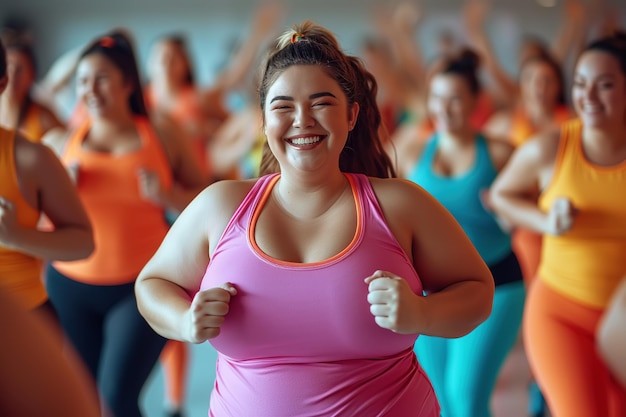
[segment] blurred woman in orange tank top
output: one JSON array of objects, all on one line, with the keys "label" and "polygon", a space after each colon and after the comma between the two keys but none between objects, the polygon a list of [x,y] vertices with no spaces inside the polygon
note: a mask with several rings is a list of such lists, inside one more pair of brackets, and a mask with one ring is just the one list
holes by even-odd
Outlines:
[{"label": "blurred woman in orange tank top", "polygon": [[75,177],[78,193],[93,223],[96,248],[93,254],[85,260],[70,262],[53,262],[46,270],[47,286],[50,298],[58,312],[64,331],[97,382],[103,405],[115,416],[141,417],[138,401],[141,390],[159,356],[165,340],[153,332],[138,313],[133,288],[138,273],[161,242],[168,229],[166,215],[167,211],[180,212],[206,184],[204,176],[193,158],[189,145],[182,137],[176,126],[163,117],[149,118],[144,102],[132,43],[126,32],[116,31],[92,41],[81,54],[76,71],[77,95],[89,115],[76,130],[55,130],[46,135],[44,142],[56,150]]},{"label": "blurred woman in orange tank top", "polygon": [[[217,130],[231,115],[231,110],[227,103],[228,95],[246,83],[252,72],[260,51],[269,40],[282,13],[283,7],[265,3],[255,11],[250,27],[250,32],[246,34],[241,43],[211,85],[203,86],[198,83],[194,73],[193,64],[185,37],[181,35],[171,35],[162,37],[152,46],[148,62],[149,83],[144,89],[148,106],[152,111],[161,112],[167,115],[179,124],[192,144],[195,155],[210,179],[226,178],[236,176],[233,168],[238,161],[233,161],[229,166],[222,161],[215,161],[213,147],[230,145],[222,143],[214,143],[213,139]],[[224,153],[219,153],[219,157],[223,157]],[[223,169],[226,164],[228,169]]]}]

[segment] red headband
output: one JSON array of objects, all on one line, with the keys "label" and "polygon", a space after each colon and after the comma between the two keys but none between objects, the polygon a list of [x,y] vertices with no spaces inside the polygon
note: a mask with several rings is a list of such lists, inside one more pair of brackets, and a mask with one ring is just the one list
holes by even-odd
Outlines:
[{"label": "red headband", "polygon": [[99,43],[102,47],[109,48],[113,47],[115,44],[115,39],[110,36],[105,36],[100,39]]}]

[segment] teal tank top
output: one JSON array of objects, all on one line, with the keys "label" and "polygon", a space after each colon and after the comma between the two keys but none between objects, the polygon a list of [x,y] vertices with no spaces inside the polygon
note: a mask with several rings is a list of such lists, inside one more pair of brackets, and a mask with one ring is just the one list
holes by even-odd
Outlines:
[{"label": "teal tank top", "polygon": [[436,133],[426,145],[424,150],[416,165],[410,173],[408,179],[420,185],[442,204],[457,220],[487,265],[491,266],[502,260],[511,253],[511,236],[500,228],[493,215],[485,209],[481,201],[480,194],[489,188],[497,175],[497,171],[490,157],[486,140],[481,134],[476,136],[476,155],[474,165],[467,171],[457,176],[444,176],[433,171],[433,165],[439,141]]}]

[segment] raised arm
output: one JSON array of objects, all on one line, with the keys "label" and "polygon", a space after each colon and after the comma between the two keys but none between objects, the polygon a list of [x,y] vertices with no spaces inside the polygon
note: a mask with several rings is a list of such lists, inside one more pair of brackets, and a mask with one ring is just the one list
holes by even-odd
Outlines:
[{"label": "raised arm", "polygon": [[510,106],[515,103],[519,94],[519,90],[517,82],[502,66],[498,59],[486,32],[484,26],[489,7],[488,0],[467,0],[464,7],[463,15],[467,32],[471,46],[478,52],[481,57],[483,66],[487,71],[492,80],[494,85],[490,88],[492,97],[493,95],[498,102],[506,106]]},{"label": "raised arm", "polygon": [[82,50],[82,46],[71,49],[60,56],[50,67],[43,77],[34,85],[34,94],[40,101],[56,111],[61,110],[68,106],[66,96],[74,96],[70,89],[70,83],[74,74]]},{"label": "raised arm", "polygon": [[389,15],[382,13],[376,13],[375,22],[379,32],[385,39],[390,47],[394,65],[398,73],[405,82],[407,87],[415,90],[421,94],[425,94],[426,74],[425,65],[420,46],[416,39],[416,32],[419,24],[422,19],[422,13],[419,7],[409,2],[404,1],[395,6]]},{"label": "raised arm", "polygon": [[79,46],[70,50],[61,55],[50,67],[44,76],[39,82],[38,87],[46,94],[54,95],[67,88],[75,72],[83,46]]},{"label": "raised arm", "polygon": [[274,33],[282,17],[285,6],[277,3],[269,2],[261,2],[253,17],[253,19],[250,25],[251,29],[241,41],[241,44],[229,61],[227,66],[221,71],[215,83],[216,88],[222,91],[228,91],[234,89],[241,84],[246,77],[251,71],[259,55],[259,52],[268,41]]},{"label": "raised arm", "polygon": [[263,132],[262,127],[262,117],[260,109],[255,105],[248,105],[246,108],[234,113],[217,129],[209,146],[207,157],[210,161],[210,165],[216,178],[226,178],[238,165],[245,157],[254,146]]},{"label": "raised arm", "polygon": [[551,46],[551,49],[554,56],[561,65],[565,62],[569,54],[573,52],[577,55],[578,51],[574,50],[581,47],[581,41],[585,36],[587,31],[585,14],[586,12],[585,7],[580,0],[566,0],[564,7],[564,14],[561,20],[561,24],[560,29]]}]

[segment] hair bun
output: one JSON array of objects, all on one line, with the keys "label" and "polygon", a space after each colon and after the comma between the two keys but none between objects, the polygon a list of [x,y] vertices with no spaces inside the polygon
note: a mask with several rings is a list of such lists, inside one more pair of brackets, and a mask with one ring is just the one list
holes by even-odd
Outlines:
[{"label": "hair bun", "polygon": [[470,70],[475,71],[479,68],[480,64],[480,57],[476,52],[469,48],[464,48],[460,50],[457,56],[454,60],[456,61],[459,66],[462,66]]}]

